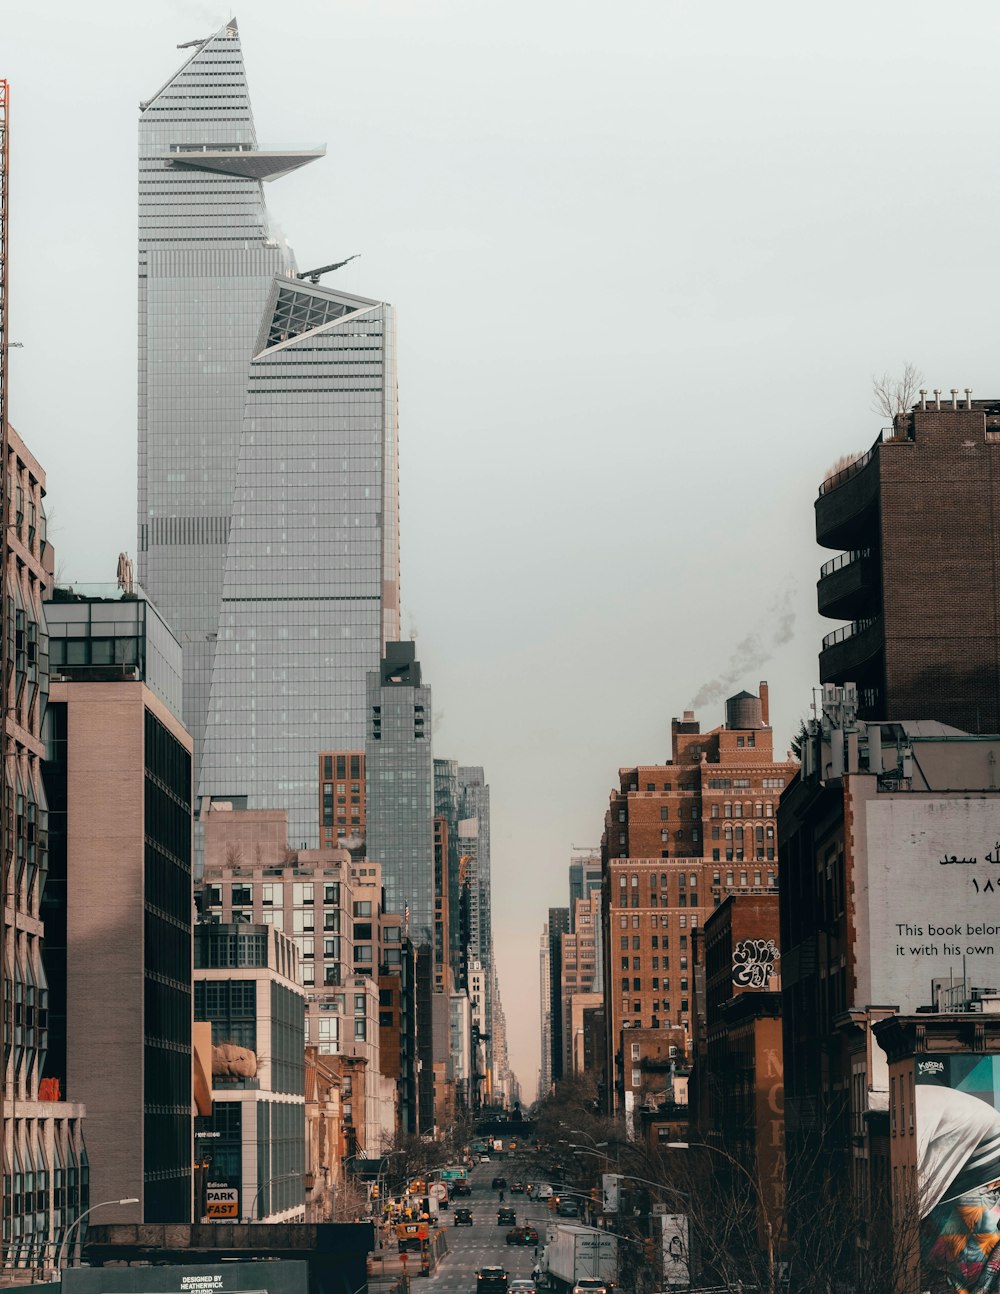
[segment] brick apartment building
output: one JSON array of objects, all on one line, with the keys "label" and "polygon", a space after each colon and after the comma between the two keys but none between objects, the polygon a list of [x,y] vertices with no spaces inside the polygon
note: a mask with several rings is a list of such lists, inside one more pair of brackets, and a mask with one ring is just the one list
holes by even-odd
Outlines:
[{"label": "brick apartment building", "polygon": [[996,628],[1000,614],[1000,535],[994,525],[1000,481],[1000,401],[974,401],[953,391],[951,400],[925,399],[909,413],[899,415],[869,451],[823,481],[815,504],[816,538],[821,547],[843,550],[822,567],[817,587],[820,614],[851,623],[825,636],[820,654],[820,679],[825,683],[858,685],[860,719],[935,719],[972,733],[1000,732],[1000,661]]},{"label": "brick apartment building", "polygon": [[678,1026],[690,1034],[693,978],[692,935],[732,888],[771,889],[777,878],[776,808],[781,792],[799,767],[791,757],[776,761],[769,719],[767,683],[761,682],[759,697],[744,692],[726,701],[726,723],[703,734],[691,711],[672,721],[672,758],[664,764],[620,769],[619,787],[611,793],[602,842],[604,987],[610,1080],[605,1091],[609,1110],[620,1109],[626,1102],[624,1050],[629,1029]]},{"label": "brick apartment building", "polygon": [[366,833],[365,754],[363,750],[321,752],[318,758],[319,790],[319,836],[321,848],[334,848],[346,842],[364,842]]},{"label": "brick apartment building", "polygon": [[700,1139],[720,1147],[740,1161],[759,1181],[775,1233],[780,1235],[784,1195],[783,1067],[778,894],[776,890],[730,893],[705,922],[702,938],[704,950],[704,1049],[700,1048],[694,1072],[693,1108],[698,1112]]}]

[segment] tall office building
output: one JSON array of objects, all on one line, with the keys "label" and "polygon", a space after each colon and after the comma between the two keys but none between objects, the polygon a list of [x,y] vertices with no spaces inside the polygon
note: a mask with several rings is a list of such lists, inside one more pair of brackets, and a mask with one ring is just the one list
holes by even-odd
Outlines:
[{"label": "tall office building", "polygon": [[820,614],[850,623],[825,635],[819,658],[821,682],[857,685],[859,718],[895,720],[934,719],[977,734],[1000,731],[1000,658],[997,651],[997,622],[1000,615],[1000,539],[995,526],[1000,465],[1000,401],[974,401],[953,391],[951,402],[923,398],[911,412],[898,415],[870,450],[856,457],[823,481],[815,504],[816,538],[823,547],[842,550],[822,567],[817,588]]},{"label": "tall office building", "polygon": [[539,955],[540,1029],[540,1061],[537,1096],[540,1100],[548,1094],[552,1082],[551,1059],[551,1034],[552,1024],[548,924],[543,927],[540,940]]},{"label": "tall office building", "polygon": [[461,799],[461,818],[467,824],[466,835],[474,849],[475,859],[475,882],[473,895],[475,938],[473,956],[492,964],[491,878],[490,859],[490,789],[485,780],[484,768],[476,766],[462,766],[457,769]]},{"label": "tall office building", "polygon": [[561,1003],[562,999],[562,937],[570,932],[570,909],[565,908],[549,908],[547,927],[549,948],[548,953],[549,982],[548,989],[548,1011],[550,1022],[549,1038],[550,1050],[548,1059],[550,1080],[555,1083],[563,1077],[563,1048]]},{"label": "tall office building", "polygon": [[366,745],[367,794],[367,854],[381,863],[387,911],[409,914],[408,933],[417,947],[431,947],[434,922],[434,773],[431,740],[431,688],[423,684],[413,642],[389,643],[380,667],[368,673],[369,724]]},{"label": "tall office building", "polygon": [[596,849],[574,856],[569,865],[569,906],[572,923],[575,913],[577,900],[586,899],[592,891],[600,889],[602,884],[602,868],[600,850]]},{"label": "tall office building", "polygon": [[317,844],[315,760],[319,751],[359,749],[364,737],[366,671],[377,666],[384,641],[398,637],[398,507],[395,364],[392,307],[297,278],[293,254],[271,224],[261,186],[322,155],[323,150],[267,150],[257,143],[237,26],[233,19],[204,42],[140,110],[138,571],[140,580],[180,640],[184,656],[184,713],[195,742],[198,795],[248,808],[288,808],[292,842]]}]

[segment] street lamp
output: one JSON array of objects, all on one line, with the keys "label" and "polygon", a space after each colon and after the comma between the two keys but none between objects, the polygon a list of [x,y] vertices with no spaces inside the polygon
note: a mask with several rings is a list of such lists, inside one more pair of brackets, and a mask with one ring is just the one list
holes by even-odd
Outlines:
[{"label": "street lamp", "polygon": [[64,1264],[65,1253],[73,1230],[81,1225],[84,1220],[94,1211],[99,1208],[115,1205],[124,1206],[139,1203],[138,1196],[100,1202],[91,1206],[82,1213],[68,1226],[57,1256],[57,1269],[60,1273],[60,1280]]},{"label": "street lamp", "polygon": [[254,1213],[259,1200],[264,1191],[276,1182],[293,1179],[301,1177],[301,1173],[297,1170],[291,1170],[290,1172],[273,1177],[264,1182],[258,1189],[254,1197],[248,1214],[247,1221],[250,1222],[254,1221]]},{"label": "street lamp", "polygon": [[741,1161],[721,1148],[707,1143],[693,1143],[678,1141],[666,1143],[666,1148],[677,1150],[699,1149],[714,1153],[741,1172],[749,1184],[756,1198],[759,1210],[765,1225],[767,1241],[768,1281],[768,1294],[776,1294],[776,1265],[775,1246],[773,1226],[760,1183]]}]

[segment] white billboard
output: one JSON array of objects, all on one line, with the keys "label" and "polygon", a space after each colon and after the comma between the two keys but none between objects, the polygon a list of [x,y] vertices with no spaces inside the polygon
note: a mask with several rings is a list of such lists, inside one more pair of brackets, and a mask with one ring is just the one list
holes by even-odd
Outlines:
[{"label": "white billboard", "polygon": [[906,1013],[931,1004],[931,980],[961,982],[965,974],[970,988],[1000,988],[1000,796],[952,799],[882,793],[864,803],[865,839],[855,830],[855,893],[844,897],[849,906],[853,898],[859,948],[857,1001],[872,1005],[893,1006]]},{"label": "white billboard", "polygon": [[666,1214],[661,1217],[663,1265],[663,1284],[668,1287],[687,1287],[690,1283],[690,1271],[687,1216],[678,1214]]},{"label": "white billboard", "polygon": [[619,1192],[620,1178],[619,1174],[604,1173],[602,1177],[602,1191],[603,1201],[602,1208],[604,1213],[617,1213],[619,1205]]}]

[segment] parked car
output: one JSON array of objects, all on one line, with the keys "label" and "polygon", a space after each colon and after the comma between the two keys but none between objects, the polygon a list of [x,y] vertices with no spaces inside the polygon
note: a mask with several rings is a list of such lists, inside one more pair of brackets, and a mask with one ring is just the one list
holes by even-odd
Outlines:
[{"label": "parked car", "polygon": [[507,1181],[505,1177],[501,1176],[494,1176],[491,1185],[491,1189],[495,1190],[506,1189],[507,1185]]},{"label": "parked car", "polygon": [[538,1242],[538,1232],[532,1227],[525,1225],[523,1226],[515,1226],[507,1233],[506,1242],[509,1245],[536,1245]]},{"label": "parked car", "polygon": [[501,1206],[498,1210],[497,1215],[497,1225],[516,1226],[516,1213],[513,1208]]},{"label": "parked car", "polygon": [[506,1294],[508,1287],[508,1272],[502,1266],[483,1266],[477,1273],[476,1294]]},{"label": "parked car", "polygon": [[453,1225],[457,1227],[461,1225],[473,1226],[473,1217],[471,1209],[467,1207],[457,1207],[454,1212]]}]

